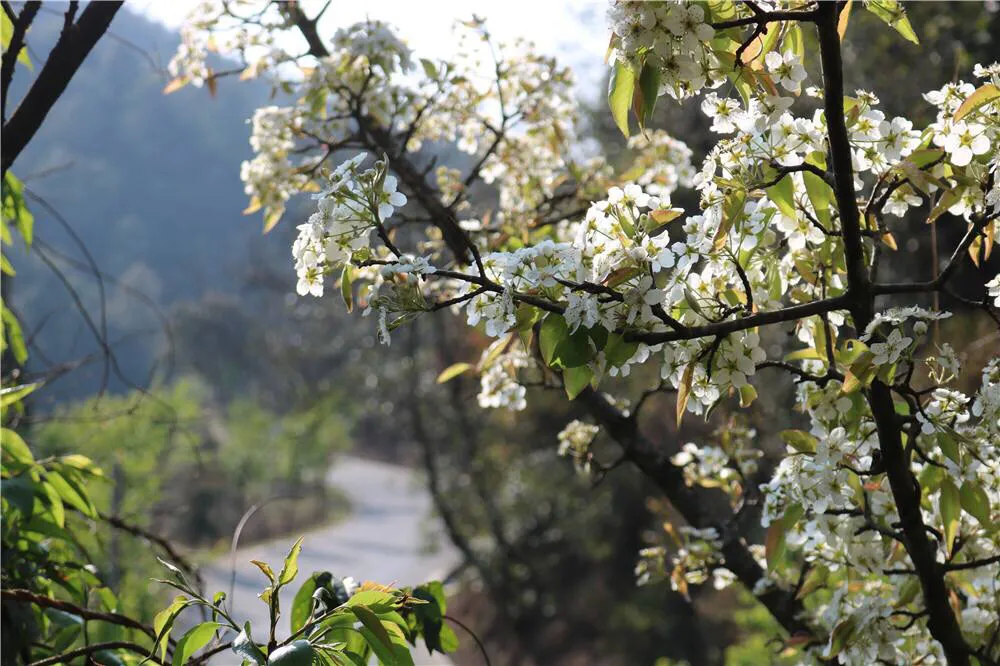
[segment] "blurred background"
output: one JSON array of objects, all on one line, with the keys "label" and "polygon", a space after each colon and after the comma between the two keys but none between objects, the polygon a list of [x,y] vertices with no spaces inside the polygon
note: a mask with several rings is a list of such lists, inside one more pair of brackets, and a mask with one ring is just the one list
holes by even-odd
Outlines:
[{"label": "blurred background", "polygon": [[[4,296],[22,321],[30,353],[27,374],[56,376],[29,406],[34,442],[46,452],[77,451],[96,459],[112,479],[101,487],[101,508],[174,540],[225,584],[233,531],[250,508],[258,507],[241,531],[240,545],[273,549],[272,561],[301,533],[308,544],[336,538],[402,508],[371,505],[364,486],[392,483],[391,493],[420,508],[405,519],[417,527],[399,552],[386,554],[360,540],[341,565],[367,571],[365,562],[391,555],[411,574],[449,578],[452,612],[482,637],[494,665],[649,664],[760,664],[778,661],[767,641],[770,618],[734,590],[693,589],[687,600],[662,583],[635,585],[638,552],[671,512],[637,471],[620,467],[597,484],[557,455],[557,434],[575,413],[561,394],[535,396],[526,412],[482,411],[476,404],[477,384],[465,377],[437,386],[437,373],[457,361],[475,361],[490,340],[443,316],[425,318],[380,349],[371,320],[346,313],[339,299],[297,298],[289,252],[296,217],[307,216],[307,198],[274,232],[262,236],[259,216],[246,216],[238,164],[251,155],[246,119],[273,97],[267,84],[222,81],[217,96],[190,87],[165,97],[166,71],[188,1],[127,2],[16,165],[36,221],[33,250],[7,252],[18,272]],[[605,3],[459,2],[380,2],[333,3],[321,26],[326,32],[367,17],[391,22],[420,54],[447,58],[452,22],[479,13],[499,38],[524,36],[577,69],[577,94],[588,107],[588,147],[623,162],[625,146],[604,107]],[[933,117],[920,95],[1000,57],[1000,14],[987,2],[909,4],[908,10],[923,47],[907,43],[864,12],[853,16],[845,54],[848,86],[881,92],[886,115],[905,114],[919,126]],[[148,616],[164,604],[165,593],[146,584],[158,565],[143,544],[97,528],[91,546],[106,554],[113,581],[129,611]],[[932,240],[949,249],[964,229],[914,223],[888,262],[889,271],[922,276],[935,257]],[[743,425],[756,428],[764,453],[776,454],[775,433],[796,420],[787,410],[791,386],[778,384],[762,395]],[[695,104],[660,105],[655,123],[689,144],[697,161],[714,142]],[[642,428],[667,446],[708,436],[718,424],[692,421],[674,433],[671,398],[658,397],[663,409],[650,409]],[[48,5],[31,28],[32,59],[43,61],[61,26],[61,7]],[[978,342],[983,359],[997,348],[984,323],[971,313],[948,320],[949,337]],[[476,664],[480,658],[465,640],[454,663]],[[31,78],[22,71],[13,79],[12,97],[21,96]],[[349,483],[337,483],[337,465],[349,465]],[[978,276],[959,275],[971,291]],[[444,146],[442,160],[454,159],[455,151]],[[648,378],[624,379],[640,389]]]}]

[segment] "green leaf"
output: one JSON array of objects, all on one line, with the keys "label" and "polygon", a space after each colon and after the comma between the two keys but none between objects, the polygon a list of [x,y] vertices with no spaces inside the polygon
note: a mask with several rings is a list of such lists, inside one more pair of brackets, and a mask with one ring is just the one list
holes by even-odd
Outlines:
[{"label": "green leaf", "polygon": [[168,638],[173,627],[174,622],[182,610],[191,602],[185,595],[177,595],[169,606],[155,615],[153,625],[154,633],[156,637],[151,654],[155,653],[158,645],[160,649],[160,661],[164,660],[169,643]]},{"label": "green leaf", "polygon": [[934,207],[928,216],[927,223],[929,224],[935,221],[951,207],[959,202],[959,196],[952,190],[945,190],[941,195]]},{"label": "green leaf", "polygon": [[0,389],[0,407],[6,408],[22,400],[28,395],[37,389],[42,383],[33,383]]},{"label": "green leaf", "polygon": [[610,334],[603,351],[608,364],[615,367],[620,367],[633,357],[638,349],[638,343],[625,341],[622,335],[618,334]]},{"label": "green leaf", "polygon": [[919,40],[914,32],[903,7],[897,0],[868,0],[862,4],[866,9],[894,29],[906,39],[915,44],[919,44]]},{"label": "green leaf", "polygon": [[774,185],[766,189],[766,193],[771,200],[785,216],[791,219],[797,219],[798,215],[795,208],[794,195],[794,186],[791,175],[786,175]]},{"label": "green leaf", "polygon": [[204,622],[187,631],[178,642],[173,655],[172,666],[182,666],[188,662],[195,653],[209,643],[219,628],[224,626],[216,622]]},{"label": "green leaf", "polygon": [[102,666],[128,666],[133,663],[131,660],[127,662],[122,659],[116,652],[106,649],[95,651],[93,655],[94,663],[99,664]]},{"label": "green leaf", "polygon": [[804,514],[803,508],[797,504],[792,504],[786,510],[782,518],[772,523],[767,530],[765,541],[765,555],[769,572],[774,570],[786,552],[786,539],[787,533],[798,521]]},{"label": "green leaf", "polygon": [[678,426],[680,425],[690,396],[690,391],[693,379],[693,374],[697,361],[692,361],[685,369],[678,390],[676,406],[676,418]]},{"label": "green leaf", "polygon": [[349,264],[345,264],[341,275],[340,282],[341,294],[348,313],[353,312],[353,291],[352,287],[353,281],[353,267]]},{"label": "green leaf", "polygon": [[50,469],[45,475],[45,480],[54,488],[65,503],[75,508],[87,517],[97,518],[97,510],[87,494],[74,480],[63,474]]},{"label": "green leaf", "polygon": [[829,649],[825,656],[835,657],[847,647],[855,635],[857,627],[857,621],[855,616],[850,616],[838,624],[831,633]]},{"label": "green leaf", "polygon": [[784,361],[815,360],[825,360],[825,356],[821,355],[816,349],[812,347],[808,348],[797,350],[788,354],[784,357]]},{"label": "green leaf", "polygon": [[94,476],[100,477],[104,476],[103,471],[89,457],[79,454],[69,454],[58,458],[59,463]]},{"label": "green leaf", "polygon": [[283,205],[274,205],[269,207],[265,210],[264,221],[264,233],[271,231],[277,224],[283,215],[285,210]]},{"label": "green leaf", "polygon": [[50,483],[43,483],[42,486],[52,519],[60,527],[65,527],[65,509],[61,498],[55,488]]},{"label": "green leaf", "polygon": [[[782,42],[782,48],[783,52],[789,52],[795,55],[800,62],[804,61],[805,51],[803,32],[800,24],[796,22],[790,22],[786,27],[784,36]],[[779,31],[772,31],[776,33]]]},{"label": "green leaf", "polygon": [[16,431],[4,427],[0,433],[0,448],[2,448],[3,453],[17,462],[29,464],[33,463],[34,459],[28,446]]},{"label": "green leaf", "polygon": [[346,604],[347,607],[364,606],[373,612],[380,613],[396,607],[397,601],[395,595],[381,590],[360,590],[350,597]]},{"label": "green leaf", "polygon": [[956,535],[958,530],[961,510],[961,504],[960,491],[951,480],[946,478],[941,483],[940,489],[939,506],[947,550],[951,553]]},{"label": "green leaf", "polygon": [[616,124],[626,139],[630,136],[630,132],[628,119],[630,105],[632,104],[635,84],[635,73],[627,63],[616,62],[612,71],[609,84],[608,99],[611,112]]},{"label": "green leaf", "polygon": [[956,111],[953,117],[954,122],[958,122],[971,113],[981,107],[995,100],[1000,99],[1000,90],[994,84],[985,84],[973,92],[960,106]]},{"label": "green leaf", "polygon": [[563,372],[564,389],[569,399],[573,400],[589,385],[594,376],[593,371],[585,365],[574,367],[566,368]]},{"label": "green leaf", "polygon": [[966,480],[962,485],[960,491],[960,499],[961,507],[968,513],[974,517],[985,528],[990,529],[993,524],[991,514],[991,509],[989,496],[979,483]]},{"label": "green leaf", "polygon": [[645,230],[648,235],[652,236],[656,235],[670,223],[684,214],[684,209],[678,208],[663,208],[651,211],[645,224]]},{"label": "green leaf", "polygon": [[250,560],[251,563],[255,565],[258,569],[262,571],[272,584],[276,582],[276,578],[274,573],[269,564],[258,560]]},{"label": "green leaf", "polygon": [[459,646],[459,641],[457,636],[453,629],[447,625],[443,624],[439,634],[440,646],[440,651],[441,651],[447,654],[455,652]]},{"label": "green leaf", "polygon": [[0,301],[0,338],[0,346],[4,351],[9,347],[15,359],[18,363],[23,365],[26,361],[28,357],[28,353],[20,324],[13,312]]},{"label": "green leaf", "polygon": [[[385,628],[375,613],[368,606],[359,605],[351,607],[351,610],[361,622],[378,640],[377,642],[386,648],[391,654],[392,650],[392,642]],[[373,649],[377,649],[374,643],[372,645]]]},{"label": "green leaf", "polygon": [[853,0],[847,0],[846,5],[842,8],[841,13],[838,19],[838,24],[837,29],[840,40],[843,41],[845,35],[848,28],[850,15],[853,4]]},{"label": "green leaf", "polygon": [[640,128],[644,129],[652,118],[659,93],[660,83],[660,68],[647,62],[643,67],[639,76],[639,86],[634,90],[633,106]]},{"label": "green leaf", "polygon": [[3,198],[2,205],[4,221],[13,222],[28,247],[32,245],[34,217],[25,204],[23,183],[9,170],[3,180]]},{"label": "green leaf", "polygon": [[845,376],[842,389],[844,393],[852,393],[870,385],[877,373],[878,367],[874,365],[874,355],[870,350],[864,349],[853,362]]},{"label": "green leaf", "polygon": [[300,586],[295,595],[292,604],[289,618],[290,626],[290,630],[293,634],[303,627],[308,621],[311,615],[313,606],[313,595],[317,588],[317,573],[314,573]]},{"label": "green leaf", "polygon": [[278,577],[278,582],[279,586],[288,584],[294,580],[298,572],[298,558],[301,550],[304,537],[299,537],[291,548],[284,562],[283,567]]},{"label": "green leaf", "polygon": [[957,441],[945,432],[938,432],[936,435],[936,440],[939,447],[946,456],[957,464],[961,465],[961,453]]},{"label": "green leaf", "polygon": [[[37,485],[33,482],[23,476],[13,478],[4,479],[2,483],[2,498],[19,511],[25,521],[30,520],[33,512],[34,501]],[[5,523],[7,519],[5,513]]]},{"label": "green leaf", "polygon": [[906,159],[919,169],[924,169],[942,157],[945,152],[941,149],[923,149],[912,152]]},{"label": "green leaf", "polygon": [[433,62],[425,58],[421,58],[420,62],[426,76],[435,81],[438,77],[438,73],[437,68]]},{"label": "green leaf", "polygon": [[541,310],[532,306],[524,304],[520,304],[516,311],[516,330],[523,332],[530,331],[536,322],[541,318],[542,312]]},{"label": "green leaf", "polygon": [[451,365],[440,373],[437,378],[436,383],[441,384],[445,383],[458,376],[472,369],[474,366],[468,363],[462,362]]},{"label": "green leaf", "polygon": [[739,388],[740,404],[740,408],[745,408],[750,406],[754,402],[758,396],[758,394],[754,386],[748,383]]},{"label": "green leaf", "polygon": [[563,339],[569,335],[568,327],[565,320],[561,315],[554,313],[549,313],[542,322],[539,332],[539,346],[542,357],[546,364],[551,366],[555,360],[556,348]]},{"label": "green leaf", "polygon": [[803,178],[807,194],[818,219],[828,230],[831,222],[831,202],[833,198],[833,192],[830,186],[820,177],[810,172],[803,172]]},{"label": "green leaf", "polygon": [[781,432],[780,437],[785,444],[802,453],[815,453],[817,447],[818,441],[816,437],[802,430],[790,429]]},{"label": "green leaf", "polygon": [[717,251],[725,246],[728,236],[729,230],[734,226],[735,222],[743,213],[746,196],[743,191],[731,193],[725,197],[722,213],[723,213],[721,222],[713,238],[713,246]]}]

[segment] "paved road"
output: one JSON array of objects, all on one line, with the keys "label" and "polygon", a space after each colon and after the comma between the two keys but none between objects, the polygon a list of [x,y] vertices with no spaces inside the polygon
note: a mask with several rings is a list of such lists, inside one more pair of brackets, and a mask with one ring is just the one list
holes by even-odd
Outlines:
[{"label": "paved road", "polygon": [[[306,533],[299,561],[300,578],[315,571],[329,571],[338,576],[353,576],[356,580],[411,585],[442,577],[460,560],[433,520],[431,498],[410,469],[393,465],[343,456],[329,473],[329,483],[344,492],[351,503],[351,514],[339,523]],[[261,572],[248,561],[252,559],[268,562],[275,571],[279,571],[293,537],[240,549],[237,553],[235,587],[228,601],[238,622],[248,619],[260,630],[254,632],[257,641],[263,638],[267,624],[267,608],[257,597],[265,580]],[[202,569],[208,591],[230,590],[231,563],[227,556]],[[432,660],[421,646],[414,651],[414,659],[419,666],[431,666],[451,664],[437,655]],[[295,583],[281,594],[281,608],[289,609],[296,588]],[[288,627],[286,614],[278,624],[287,636]],[[433,552],[426,552],[428,543],[436,546]]]}]

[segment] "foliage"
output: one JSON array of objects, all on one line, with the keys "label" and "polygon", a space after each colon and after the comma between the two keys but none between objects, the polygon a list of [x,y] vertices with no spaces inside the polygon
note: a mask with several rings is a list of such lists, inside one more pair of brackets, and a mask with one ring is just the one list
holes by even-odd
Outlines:
[{"label": "foliage", "polygon": [[[84,545],[89,521],[98,520],[100,515],[90,491],[106,482],[103,472],[88,458],[77,453],[36,459],[28,445],[17,432],[5,427],[2,431],[3,525],[2,537],[3,629],[3,661],[26,663],[61,653],[88,637],[88,621],[97,620],[108,622],[99,635],[132,644],[127,649],[142,651],[134,642],[143,638],[142,624],[118,614],[121,601],[109,585],[103,557],[95,559],[95,552]],[[98,649],[97,657],[119,664],[113,651]]]},{"label": "foliage", "polygon": [[422,639],[430,652],[453,652],[458,643],[454,633],[444,622],[447,606],[440,583],[433,582],[414,588],[398,589],[368,582],[359,585],[351,579],[337,579],[327,572],[315,573],[306,580],[296,593],[289,615],[290,631],[286,639],[279,641],[275,638],[280,615],[279,594],[283,587],[292,583],[298,577],[298,558],[302,545],[301,538],[292,547],[280,571],[276,573],[268,563],[253,561],[269,582],[259,596],[269,609],[268,641],[258,644],[253,637],[253,628],[249,620],[241,626],[233,620],[227,608],[225,593],[218,592],[210,600],[188,582],[181,570],[165,562],[173,577],[160,582],[182,592],[157,616],[154,652],[166,653],[177,619],[185,609],[200,606],[210,611],[212,619],[192,626],[176,641],[173,664],[197,663],[196,652],[206,656],[230,648],[244,664],[293,666],[369,664],[373,658],[382,666],[413,666],[409,646]]},{"label": "foliage", "polygon": [[[681,100],[698,97],[720,139],[694,175],[690,151],[658,129],[630,139],[630,146],[663,155],[617,174],[603,160],[571,158],[578,129],[566,71],[523,44],[497,44],[475,19],[453,62],[420,62],[385,25],[369,21],[338,32],[328,44],[298,5],[262,6],[250,25],[227,5],[198,7],[173,65],[180,82],[205,83],[204,53],[215,46],[242,56],[245,78],[263,76],[290,92],[294,103],[257,110],[251,140],[257,154],[241,169],[253,211],[259,204],[270,229],[296,192],[317,191],[318,209],[300,229],[292,250],[301,294],[322,295],[326,279],[341,279],[341,293],[377,317],[379,338],[388,345],[393,329],[437,310],[465,311],[467,322],[497,340],[479,359],[482,406],[524,410],[529,387],[558,387],[585,405],[595,423],[662,491],[689,524],[665,530],[664,545],[644,550],[640,569],[686,593],[690,584],[744,585],[784,628],[786,648],[805,661],[996,663],[997,520],[998,360],[980,369],[980,388],[970,398],[951,387],[964,375],[956,351],[929,332],[950,312],[922,308],[916,295],[947,292],[957,271],[978,272],[978,294],[954,299],[1000,322],[1000,280],[990,268],[1000,206],[997,65],[975,65],[976,84],[959,81],[925,94],[935,118],[919,128],[907,117],[888,118],[871,92],[844,93],[841,41],[850,31],[849,12],[868,12],[911,43],[920,41],[901,4],[882,0],[862,4],[790,2],[766,10],[753,3],[613,3],[610,103],[615,122],[628,137],[629,110],[646,126],[658,94]],[[769,483],[753,481],[753,432],[727,432],[670,460],[637,429],[639,406],[599,394],[641,366],[653,366],[661,380],[644,394],[676,389],[676,417],[749,408],[758,396],[758,371],[784,371],[797,381],[795,404],[809,425],[785,436],[787,452]],[[918,209],[926,222],[962,228],[950,260],[928,280],[879,281],[881,256],[898,249],[899,219]],[[415,151],[422,141],[454,141],[478,159],[467,173],[438,168],[434,182]],[[785,356],[762,346],[765,328],[789,324],[802,347]],[[764,543],[748,546],[739,524],[744,507],[763,504]],[[564,449],[578,461],[592,461],[584,423],[566,431]],[[700,212],[689,215],[671,202],[674,190],[693,186],[700,195]],[[482,180],[497,191],[489,210],[474,210],[467,192]],[[379,160],[367,168],[364,152],[324,174],[333,149],[367,150]],[[296,32],[309,51],[281,49],[276,35]],[[730,511],[709,516],[703,507],[722,492]],[[823,77],[804,89],[815,50]],[[482,61],[493,64],[488,80],[476,68]]]}]

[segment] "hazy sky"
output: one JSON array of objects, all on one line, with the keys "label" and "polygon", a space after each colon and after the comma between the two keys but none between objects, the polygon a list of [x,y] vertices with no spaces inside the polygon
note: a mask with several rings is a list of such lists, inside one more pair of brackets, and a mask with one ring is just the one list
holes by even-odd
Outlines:
[{"label": "hazy sky", "polygon": [[[578,95],[597,96],[604,69],[603,60],[607,46],[608,34],[605,17],[607,0],[370,0],[333,0],[320,25],[325,34],[331,34],[336,28],[369,18],[391,22],[419,57],[443,58],[450,56],[454,21],[476,15],[486,18],[491,33],[502,39],[520,36],[534,41],[542,52],[555,55],[573,68],[577,78]],[[130,7],[171,27],[178,27],[196,0],[135,0]],[[302,2],[306,15],[315,14],[324,3],[313,0]]]}]

